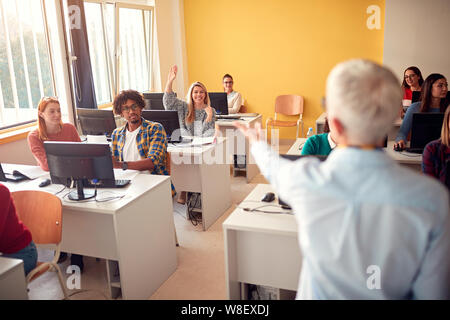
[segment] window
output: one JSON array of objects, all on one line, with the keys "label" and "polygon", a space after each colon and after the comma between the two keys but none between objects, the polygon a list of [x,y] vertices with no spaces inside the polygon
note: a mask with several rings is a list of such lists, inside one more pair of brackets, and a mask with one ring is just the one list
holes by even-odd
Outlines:
[{"label": "window", "polygon": [[0,0],[0,129],[21,123],[33,121],[38,117],[36,109],[41,96],[51,96],[55,95],[53,83],[48,44],[44,23],[42,5],[40,1],[30,0],[15,1],[5,0]]},{"label": "window", "polygon": [[[141,92],[150,90],[152,86],[152,54],[151,50],[153,38],[153,7],[138,5],[118,3],[113,4],[94,0],[84,1],[89,49],[97,101],[98,106],[112,101],[115,94],[124,89],[133,89]],[[116,33],[116,23],[118,27],[118,33]]]},{"label": "window", "polygon": [[118,37],[117,56],[117,63],[119,72],[118,83],[119,90],[128,89],[133,89],[141,92],[151,89],[151,76],[152,54],[151,50],[152,46],[152,29],[153,12],[151,7],[132,7],[121,4],[117,4],[116,11],[116,16],[118,16],[119,33],[115,36]]}]

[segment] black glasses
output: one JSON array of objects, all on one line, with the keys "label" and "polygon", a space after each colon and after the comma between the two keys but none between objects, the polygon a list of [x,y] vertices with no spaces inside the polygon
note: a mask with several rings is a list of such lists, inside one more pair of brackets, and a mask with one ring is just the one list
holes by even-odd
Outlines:
[{"label": "black glasses", "polygon": [[224,84],[233,84],[233,81],[224,81]]},{"label": "black glasses", "polygon": [[130,106],[122,106],[122,112],[130,112],[130,110],[136,111],[139,107],[140,108],[137,104],[134,104]]},{"label": "black glasses", "polygon": [[409,74],[411,75],[406,75],[405,74],[404,79],[409,79],[407,78],[412,79],[416,76],[418,75],[414,74]]}]

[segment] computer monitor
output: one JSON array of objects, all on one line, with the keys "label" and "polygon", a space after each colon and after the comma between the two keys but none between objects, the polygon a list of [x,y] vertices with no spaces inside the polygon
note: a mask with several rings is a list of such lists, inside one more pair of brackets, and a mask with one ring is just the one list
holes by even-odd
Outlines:
[{"label": "computer monitor", "polygon": [[212,107],[216,110],[216,114],[219,115],[228,115],[228,107],[227,94],[224,92],[209,92],[209,96],[211,107]]},{"label": "computer monitor", "polygon": [[112,110],[91,109],[83,108],[77,108],[77,113],[80,123],[83,135],[105,135],[110,138],[112,132],[116,128],[116,124],[114,115]]},{"label": "computer monitor", "polygon": [[44,146],[46,152],[48,165],[52,183],[70,186],[72,181],[76,181],[77,192],[71,192],[68,199],[75,200],[82,200],[94,197],[96,193],[92,191],[86,191],[82,188],[88,184],[88,179],[97,179],[103,183],[109,183],[114,184],[115,179],[114,175],[111,152],[110,148],[108,144],[90,144],[79,142],[67,142],[45,141]]},{"label": "computer monitor", "polygon": [[445,184],[449,190],[450,192],[450,160],[447,160],[446,163],[446,172],[445,170],[446,175],[445,180]]},{"label": "computer monitor", "polygon": [[441,130],[443,122],[444,113],[414,113],[412,119],[411,136],[410,147],[407,151],[413,152],[417,152],[422,153],[423,150],[427,143],[437,139],[441,136]]},{"label": "computer monitor", "polygon": [[147,120],[160,123],[163,126],[169,141],[172,142],[178,142],[182,141],[181,136],[179,119],[177,111],[167,110],[142,110],[142,117]]},{"label": "computer monitor", "polygon": [[412,91],[412,98],[411,103],[414,103],[420,101],[421,91]]},{"label": "computer monitor", "polygon": [[150,92],[152,93],[144,92],[143,94],[145,103],[146,105],[144,109],[147,110],[165,110],[163,103],[163,97],[164,93],[158,93]]}]

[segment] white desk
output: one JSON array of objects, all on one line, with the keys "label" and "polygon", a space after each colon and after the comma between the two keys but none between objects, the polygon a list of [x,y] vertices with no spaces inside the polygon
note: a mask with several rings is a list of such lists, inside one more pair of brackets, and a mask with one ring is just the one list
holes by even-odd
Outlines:
[{"label": "white desk", "polygon": [[404,151],[399,152],[394,150],[393,149],[394,141],[388,141],[388,143],[387,148],[384,148],[385,152],[392,158],[399,163],[405,166],[407,166],[415,170],[421,171],[422,158],[422,154],[412,153]]},{"label": "white desk", "polygon": [[23,261],[19,259],[8,258],[0,256],[0,300],[28,300],[28,296],[25,278],[24,270]]},{"label": "white desk", "polygon": [[297,138],[295,142],[291,147],[286,154],[291,155],[301,155],[301,151],[303,146],[307,139],[308,138]]},{"label": "white desk", "polygon": [[[123,299],[148,299],[175,270],[177,266],[177,260],[175,246],[173,212],[169,176],[142,174],[138,174],[127,187],[114,189],[98,189],[99,197],[109,197],[115,195],[126,195],[121,199],[105,202],[77,202],[71,201],[64,197],[66,190],[58,194],[63,203],[63,237],[61,247],[62,251],[107,259],[110,291],[112,296],[116,296],[121,289]],[[52,185],[42,188],[37,187],[43,178],[19,183],[4,183],[11,191],[24,190],[39,190],[55,193],[62,189],[62,185]],[[109,261],[117,261],[120,272],[120,279],[114,276],[109,267],[116,264]]]},{"label": "white desk", "polygon": [[[293,214],[273,214],[254,212],[247,212],[237,207],[223,223],[225,250],[225,258],[227,293],[228,299],[241,299],[241,284],[248,283],[296,291],[298,284],[301,267],[301,255],[297,237],[297,224]],[[261,202],[245,202],[245,200],[258,201],[268,192],[273,191],[269,184],[259,184],[239,206],[253,208],[261,205]],[[267,207],[266,210],[283,210],[273,207]]]},{"label": "white desk", "polygon": [[207,230],[231,205],[231,187],[229,166],[226,162],[226,138],[217,138],[216,144],[209,144],[197,147],[180,147],[175,145],[169,144],[168,148],[171,158],[171,178],[177,192],[185,191],[201,193],[201,205],[203,230]]},{"label": "white desk", "polygon": [[[231,158],[227,158],[227,161],[232,164],[234,163],[232,157],[235,155],[242,157],[245,156],[246,163],[244,168],[242,170],[245,171],[247,183],[249,183],[259,172],[259,170],[254,159],[249,150],[250,150],[249,144],[248,142],[238,129],[234,128],[233,122],[238,121],[248,125],[254,127],[256,123],[261,123],[262,119],[262,115],[259,115],[251,117],[243,117],[239,120],[216,120],[216,123],[223,137],[228,137],[227,144],[227,149]],[[234,168],[235,172],[240,170],[239,168]],[[237,116],[241,115],[238,112]]]}]

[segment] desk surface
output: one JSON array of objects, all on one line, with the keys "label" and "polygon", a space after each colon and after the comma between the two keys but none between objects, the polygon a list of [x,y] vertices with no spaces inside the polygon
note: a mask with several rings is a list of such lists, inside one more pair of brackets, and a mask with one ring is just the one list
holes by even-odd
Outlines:
[{"label": "desk surface", "polygon": [[384,148],[385,152],[392,158],[396,161],[402,164],[404,164],[421,165],[422,161],[422,154],[411,153],[409,152],[404,151],[398,152],[394,150],[393,149],[394,141],[388,141],[388,143],[387,148]]},{"label": "desk surface", "polygon": [[[242,117],[238,120],[224,119],[217,119],[215,123],[220,127],[231,127],[235,128],[233,124],[233,122],[238,121],[244,123],[250,123],[254,121],[262,118],[262,116],[263,115],[259,114],[255,116],[248,116]],[[241,115],[238,113],[239,114],[234,114],[237,116]]]},{"label": "desk surface", "polygon": [[291,155],[301,155],[301,151],[303,146],[307,139],[308,138],[297,138],[293,145],[291,147],[286,154]]},{"label": "desk surface", "polygon": [[277,234],[285,234],[295,236],[297,235],[297,224],[293,214],[289,214],[289,210],[284,210],[277,206],[278,202],[278,197],[271,203],[276,206],[260,208],[263,210],[285,212],[285,214],[275,214],[256,212],[251,212],[245,211],[238,207],[253,208],[266,204],[260,201],[267,192],[273,192],[273,188],[268,184],[258,184],[252,191],[230,215],[223,223],[223,229],[229,229],[270,233]]}]

